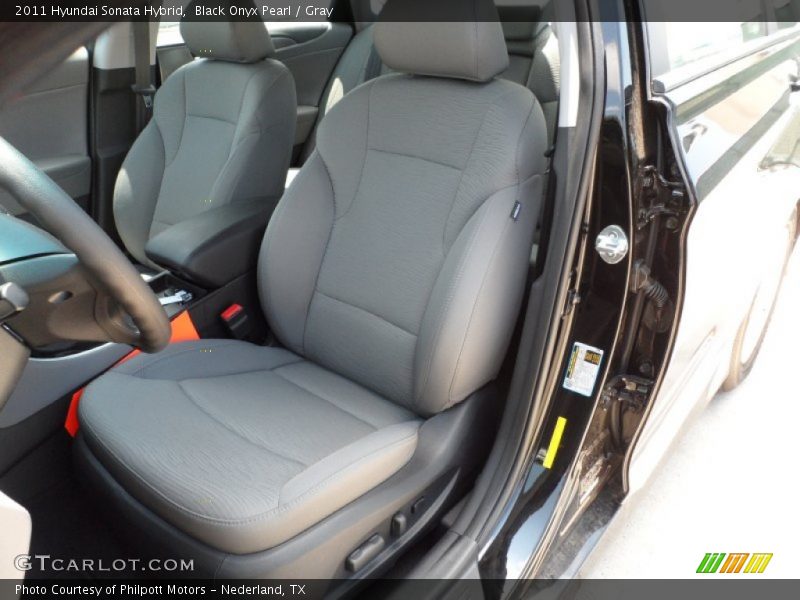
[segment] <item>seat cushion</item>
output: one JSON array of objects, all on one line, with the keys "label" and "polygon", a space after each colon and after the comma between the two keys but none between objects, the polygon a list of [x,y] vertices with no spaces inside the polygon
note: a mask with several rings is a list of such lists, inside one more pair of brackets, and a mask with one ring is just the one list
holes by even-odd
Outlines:
[{"label": "seat cushion", "polygon": [[380,484],[400,469],[414,453],[420,422],[414,415],[367,390],[288,351],[229,340],[175,343],[159,355],[139,356],[120,365],[87,387],[79,409],[84,438],[96,456],[126,490],[151,510],[195,538],[219,550],[239,554],[256,552],[279,545]]}]

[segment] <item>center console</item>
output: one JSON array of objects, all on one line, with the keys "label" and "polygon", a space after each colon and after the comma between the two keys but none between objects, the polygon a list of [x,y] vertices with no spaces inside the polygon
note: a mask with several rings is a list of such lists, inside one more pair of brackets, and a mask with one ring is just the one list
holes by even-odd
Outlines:
[{"label": "center console", "polygon": [[207,210],[197,215],[169,227],[149,240],[144,250],[150,260],[182,278],[208,289],[218,289],[255,268],[259,251],[272,207],[260,200],[234,203]]}]

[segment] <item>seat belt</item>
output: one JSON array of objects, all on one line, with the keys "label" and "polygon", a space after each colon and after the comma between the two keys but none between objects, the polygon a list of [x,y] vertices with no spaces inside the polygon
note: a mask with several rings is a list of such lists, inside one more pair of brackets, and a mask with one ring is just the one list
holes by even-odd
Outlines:
[{"label": "seat belt", "polygon": [[136,108],[136,120],[137,132],[141,132],[147,124],[152,113],[153,100],[156,90],[153,80],[150,62],[150,21],[138,21],[132,23],[133,31],[135,70],[135,82],[132,89],[139,98]]},{"label": "seat belt", "polygon": [[539,223],[539,234],[537,254],[533,267],[532,274],[533,279],[538,278],[542,273],[549,243],[554,211],[555,195],[557,185],[555,180],[556,178],[553,168],[555,149],[555,141],[544,153],[547,160],[547,179],[545,186],[542,205],[540,210]]}]

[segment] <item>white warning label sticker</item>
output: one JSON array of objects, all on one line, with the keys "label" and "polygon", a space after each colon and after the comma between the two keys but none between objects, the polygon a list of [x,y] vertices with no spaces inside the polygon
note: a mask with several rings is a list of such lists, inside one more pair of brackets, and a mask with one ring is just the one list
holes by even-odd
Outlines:
[{"label": "white warning label sticker", "polygon": [[564,388],[588,397],[592,396],[596,380],[598,376],[604,352],[602,350],[579,342],[575,342],[572,349],[563,384]]}]

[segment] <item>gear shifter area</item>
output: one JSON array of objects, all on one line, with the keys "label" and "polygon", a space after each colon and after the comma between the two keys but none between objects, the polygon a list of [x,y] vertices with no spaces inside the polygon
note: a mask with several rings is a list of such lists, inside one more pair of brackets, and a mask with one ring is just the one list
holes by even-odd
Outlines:
[{"label": "gear shifter area", "polygon": [[181,289],[172,294],[166,295],[159,295],[159,301],[162,306],[176,304],[187,305],[193,298],[192,293]]},{"label": "gear shifter area", "polygon": [[147,283],[158,299],[170,319],[174,317],[179,313],[190,308],[206,295],[206,291],[176,277],[167,271],[163,271],[149,278]]}]

